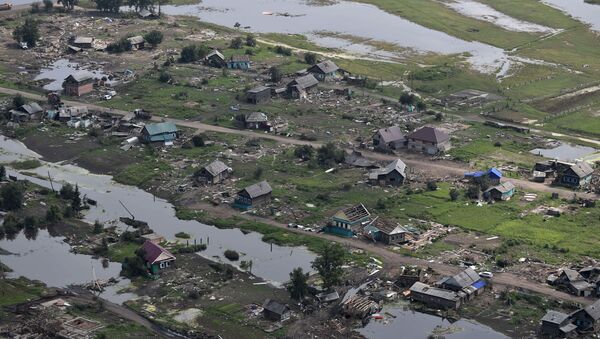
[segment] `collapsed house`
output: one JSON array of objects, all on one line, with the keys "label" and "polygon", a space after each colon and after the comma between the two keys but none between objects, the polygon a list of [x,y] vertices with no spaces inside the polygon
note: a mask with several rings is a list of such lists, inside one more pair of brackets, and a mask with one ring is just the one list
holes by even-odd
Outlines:
[{"label": "collapsed house", "polygon": [[234,170],[221,161],[220,160],[216,160],[211,163],[207,165],[202,168],[196,173],[196,177],[200,182],[212,184],[216,184],[221,182],[229,177]]},{"label": "collapsed house", "polygon": [[325,232],[346,237],[352,237],[356,233],[363,231],[363,226],[371,222],[371,216],[369,212],[363,204],[359,204],[354,206],[343,209],[334,214],[328,224],[324,228]]},{"label": "collapsed house", "polygon": [[378,303],[364,296],[356,294],[345,300],[342,303],[342,312],[348,316],[357,318],[362,319],[370,315],[378,312],[381,308]]},{"label": "collapsed house", "polygon": [[420,302],[432,308],[453,309],[458,309],[462,303],[462,299],[460,295],[454,291],[433,287],[420,282],[415,282],[410,288],[410,297],[412,300]]},{"label": "collapsed house", "polygon": [[38,119],[42,117],[44,110],[37,102],[30,102],[30,103],[23,105],[18,108],[9,111],[11,120],[17,122],[22,122],[34,119]]},{"label": "collapsed house", "polygon": [[587,162],[580,162],[572,163],[555,160],[548,160],[535,163],[533,171],[534,180],[539,181],[544,181],[549,178],[554,178],[553,184],[574,188],[586,187],[590,184],[594,170]]},{"label": "collapsed house", "polygon": [[463,271],[451,277],[445,277],[438,281],[435,285],[441,288],[457,292],[463,293],[464,295],[463,299],[468,300],[482,293],[487,283],[479,275],[476,271],[471,268],[468,268]]},{"label": "collapsed house", "polygon": [[267,204],[271,201],[272,195],[272,189],[267,181],[263,181],[258,183],[251,185],[239,191],[236,198],[234,202],[234,207],[242,209],[247,209]]},{"label": "collapsed house", "polygon": [[215,49],[208,53],[204,59],[204,64],[207,66],[212,67],[221,68],[226,66],[226,61],[224,56],[219,50]]},{"label": "collapsed house", "polygon": [[400,159],[396,159],[383,168],[373,170],[369,174],[369,180],[373,185],[390,186],[399,186],[403,184],[406,178],[406,164]]},{"label": "collapsed house", "polygon": [[77,36],[72,39],[71,45],[80,48],[84,49],[88,49],[93,47],[92,45],[95,39],[93,37]]},{"label": "collapsed house", "polygon": [[379,129],[373,136],[373,145],[376,150],[382,151],[386,152],[402,148],[405,144],[405,137],[401,130],[399,126],[391,126],[393,127]]},{"label": "collapsed house", "polygon": [[68,96],[80,96],[84,95],[93,91],[94,82],[95,80],[92,73],[88,71],[83,70],[74,73],[70,75],[64,80],[62,85],[63,89],[63,93]]},{"label": "collapsed house", "polygon": [[127,40],[132,50],[139,50],[144,48],[145,44],[145,39],[141,36],[132,36],[134,37],[127,38]]},{"label": "collapsed house", "polygon": [[566,291],[574,295],[586,297],[594,294],[597,288],[595,284],[589,283],[578,271],[568,268],[566,268],[561,270],[557,276],[553,275],[548,277],[548,282],[559,289]]},{"label": "collapsed house", "polygon": [[346,152],[344,159],[344,163],[347,165],[354,167],[365,168],[377,168],[377,166],[375,166],[373,162],[364,157],[360,152],[356,151],[352,151],[350,152]]},{"label": "collapsed house", "polygon": [[307,97],[307,94],[315,88],[316,88],[319,82],[312,74],[308,74],[300,77],[295,78],[295,79],[288,83],[286,87],[288,94],[291,98],[299,99],[303,99]]}]

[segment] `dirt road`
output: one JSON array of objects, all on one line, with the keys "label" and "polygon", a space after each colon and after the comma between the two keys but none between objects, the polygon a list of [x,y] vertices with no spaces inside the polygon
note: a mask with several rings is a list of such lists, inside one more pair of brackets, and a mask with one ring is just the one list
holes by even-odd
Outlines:
[{"label": "dirt road", "polygon": [[[411,153],[403,153],[400,155],[393,155],[377,153],[362,150],[364,156],[373,160],[382,161],[391,161],[396,159],[400,156],[409,167],[416,172],[426,173],[433,176],[442,177],[448,176],[461,177],[467,172],[473,170],[464,165],[449,161],[434,161],[423,155]],[[270,139],[279,143],[298,145],[310,145],[314,147],[321,147],[323,143],[294,139],[266,133],[262,133],[246,130],[241,130],[206,124],[200,122],[185,120],[159,117],[154,116],[151,121],[167,121],[172,122],[180,126],[195,129],[199,132],[208,131],[241,135],[256,138]],[[510,179],[519,189],[551,193],[557,193],[562,197],[567,198],[571,198],[575,192],[563,188],[553,187],[544,184],[532,182],[527,180]],[[77,101],[63,100],[66,105],[78,106],[84,105],[93,110],[118,115],[124,115],[130,112],[89,104],[83,104]],[[44,101],[47,99],[44,96],[28,92],[12,89],[0,87],[0,93],[11,95],[20,94],[27,98]],[[592,193],[576,192],[577,196],[588,199],[598,199],[599,195]]]}]

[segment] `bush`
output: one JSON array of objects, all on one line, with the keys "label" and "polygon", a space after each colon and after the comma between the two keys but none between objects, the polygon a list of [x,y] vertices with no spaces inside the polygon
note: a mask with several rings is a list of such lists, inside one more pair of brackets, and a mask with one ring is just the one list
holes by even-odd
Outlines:
[{"label": "bush", "polygon": [[196,46],[198,45],[188,45],[182,49],[180,56],[180,62],[188,63],[198,61],[205,57],[210,51],[208,47],[204,45]]},{"label": "bush", "polygon": [[304,59],[307,64],[312,65],[316,64],[317,62],[317,55],[314,53],[309,52],[304,54]]},{"label": "bush", "polygon": [[192,237],[187,233],[183,232],[179,232],[175,234],[175,237],[185,239],[189,239]]},{"label": "bush", "polygon": [[17,27],[13,32],[13,37],[16,41],[21,42],[26,42],[29,47],[35,47],[40,37],[37,21],[33,20],[31,17],[25,20],[23,25]]},{"label": "bush", "polygon": [[17,94],[12,100],[12,104],[14,108],[18,108],[26,104],[25,98],[20,94]]},{"label": "bush", "polygon": [[258,179],[262,177],[264,171],[262,167],[257,167],[254,172],[253,174],[253,178],[256,179]]},{"label": "bush", "polygon": [[162,71],[159,76],[159,81],[163,83],[167,83],[171,81],[172,79],[172,75],[165,71]]},{"label": "bush", "polygon": [[436,191],[438,187],[436,182],[434,181],[428,181],[426,185],[427,185],[427,190],[430,191]]},{"label": "bush", "polygon": [[300,145],[295,148],[294,152],[294,156],[304,161],[310,160],[311,159],[314,152],[314,150],[312,146],[308,145]]},{"label": "bush", "polygon": [[235,261],[239,260],[239,256],[238,252],[237,252],[233,250],[226,250],[224,253],[224,255],[227,259],[231,261]]},{"label": "bush", "polygon": [[120,53],[125,52],[131,50],[131,45],[127,39],[127,38],[123,37],[117,41],[112,43],[107,46],[107,51],[109,52],[116,53]]},{"label": "bush", "polygon": [[272,82],[280,82],[283,77],[282,73],[278,67],[272,66],[269,70],[270,77]]},{"label": "bush", "polygon": [[99,234],[103,232],[104,231],[104,227],[97,219],[94,224],[93,233],[95,234]]},{"label": "bush", "polygon": [[50,12],[53,8],[53,1],[51,0],[43,0],[44,8],[44,9],[46,12]]},{"label": "bush", "polygon": [[35,2],[30,5],[31,7],[30,11],[32,12],[30,13],[39,13],[40,11],[40,4],[39,2]]},{"label": "bush", "polygon": [[191,245],[177,248],[173,251],[175,254],[190,253],[194,253],[206,250],[207,246],[206,244],[194,244],[196,245]]},{"label": "bush", "polygon": [[153,30],[144,35],[144,40],[154,47],[161,43],[163,40],[163,34],[161,31]]},{"label": "bush", "polygon": [[243,38],[237,37],[233,39],[232,40],[230,44],[230,48],[235,49],[241,49],[243,45],[243,40],[241,39]]},{"label": "bush", "polygon": [[334,144],[330,142],[324,145],[317,150],[317,161],[319,165],[324,166],[333,166],[343,161],[345,157],[345,152],[342,150],[337,148]]},{"label": "bush", "polygon": [[54,205],[51,205],[48,209],[46,213],[46,218],[45,216],[46,221],[50,223],[54,223],[60,221],[62,218],[62,214],[58,206]]},{"label": "bush", "polygon": [[255,47],[257,44],[257,42],[253,35],[249,34],[248,34],[246,38],[246,45],[250,47]]},{"label": "bush", "polygon": [[6,185],[1,189],[0,194],[2,201],[2,207],[7,210],[16,210],[21,208],[23,203],[24,196],[23,195],[23,190],[18,183],[11,183]]},{"label": "bush", "polygon": [[192,142],[195,147],[203,147],[205,144],[203,137],[200,135],[194,135],[192,138]]},{"label": "bush", "polygon": [[275,53],[282,55],[289,56],[293,55],[292,54],[292,50],[289,48],[287,48],[279,45],[275,47]]},{"label": "bush", "polygon": [[451,201],[456,201],[458,199],[459,195],[459,191],[457,189],[453,188],[454,189],[451,189],[449,193]]}]

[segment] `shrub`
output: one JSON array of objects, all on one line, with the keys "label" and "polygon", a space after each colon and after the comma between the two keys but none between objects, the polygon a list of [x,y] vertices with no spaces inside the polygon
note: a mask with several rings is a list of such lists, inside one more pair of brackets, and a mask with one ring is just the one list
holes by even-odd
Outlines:
[{"label": "shrub", "polygon": [[426,185],[427,185],[427,190],[430,191],[436,191],[438,187],[436,182],[434,181],[428,181]]},{"label": "shrub", "polygon": [[317,55],[314,53],[309,52],[304,54],[304,59],[306,63],[312,65],[316,64],[317,60]]},{"label": "shrub", "polygon": [[241,39],[243,38],[237,37],[233,39],[232,40],[230,44],[230,48],[235,49],[241,49],[243,45],[243,40]]},{"label": "shrub", "polygon": [[183,232],[179,232],[175,234],[175,237],[184,239],[188,239],[192,237],[187,233]]},{"label": "shrub", "polygon": [[163,34],[161,31],[153,30],[144,35],[144,40],[149,43],[152,47],[154,47],[161,43],[163,40]]},{"label": "shrub", "polygon": [[250,47],[255,47],[257,44],[257,42],[253,35],[249,34],[248,34],[246,38],[246,45]]},{"label": "shrub", "polygon": [[21,208],[23,203],[23,190],[18,183],[11,183],[4,186],[0,192],[0,195],[2,199],[2,206],[7,210],[16,210]]},{"label": "shrub", "polygon": [[53,1],[51,0],[43,0],[44,8],[44,9],[46,12],[50,12],[53,8]]},{"label": "shrub", "polygon": [[172,75],[165,71],[162,71],[159,76],[159,81],[163,83],[167,83],[171,81],[172,79]]},{"label": "shrub", "polygon": [[131,45],[127,39],[127,38],[123,37],[117,41],[112,43],[107,46],[107,51],[109,52],[116,53],[120,53],[131,50]]},{"label": "shrub", "polygon": [[188,45],[182,49],[180,56],[180,62],[194,62],[200,60],[206,56],[210,51],[208,47],[204,45],[197,46],[195,45]]},{"label": "shrub", "polygon": [[459,191],[456,189],[454,188],[450,190],[449,194],[452,201],[456,201],[458,199],[459,195]]},{"label": "shrub", "polygon": [[200,135],[194,135],[192,138],[192,142],[195,147],[203,147],[205,144],[203,137]]},{"label": "shrub", "polygon": [[235,261],[239,260],[239,253],[233,250],[226,250],[224,253],[224,255],[227,259],[231,261]]},{"label": "shrub", "polygon": [[[21,42],[26,42],[30,48],[36,46],[38,40],[39,40],[40,36],[37,22],[31,18],[25,20],[23,25],[16,28],[13,32],[13,37],[16,41]],[[37,3],[38,8],[39,10],[39,3]],[[34,8],[32,5],[32,9]]]},{"label": "shrub", "polygon": [[25,98],[20,94],[17,94],[12,100],[12,104],[14,108],[18,108],[26,104]]},{"label": "shrub", "polygon": [[282,55],[289,56],[293,55],[292,54],[292,50],[289,48],[287,48],[279,45],[275,47],[275,53]]}]

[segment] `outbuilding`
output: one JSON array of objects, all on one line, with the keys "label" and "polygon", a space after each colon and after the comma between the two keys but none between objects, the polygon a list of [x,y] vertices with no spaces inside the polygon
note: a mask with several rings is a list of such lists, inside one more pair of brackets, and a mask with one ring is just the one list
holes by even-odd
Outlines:
[{"label": "outbuilding", "polygon": [[228,166],[220,160],[216,160],[211,163],[205,166],[197,172],[196,176],[200,181],[211,184],[216,184],[221,182],[230,176],[233,171],[231,167]]},{"label": "outbuilding", "polygon": [[514,194],[516,189],[514,185],[510,182],[505,182],[490,188],[484,192],[484,197],[489,199],[498,200],[509,200]]},{"label": "outbuilding", "polygon": [[227,68],[231,69],[235,69],[246,70],[250,69],[251,67],[250,59],[248,55],[235,55],[230,57],[227,61]]},{"label": "outbuilding", "polygon": [[136,50],[143,49],[145,45],[145,41],[143,37],[141,36],[134,36],[126,39],[128,41],[130,45],[132,50]]},{"label": "outbuilding", "polygon": [[281,322],[289,319],[291,315],[291,310],[288,306],[271,299],[266,299],[263,305],[263,312],[265,319],[273,321],[277,321]]},{"label": "outbuilding", "polygon": [[271,88],[264,86],[259,86],[254,88],[247,91],[246,94],[246,99],[248,103],[254,104],[258,104],[269,101],[271,97]]},{"label": "outbuilding", "polygon": [[406,164],[400,159],[396,159],[383,168],[377,169],[369,173],[369,180],[372,184],[386,186],[399,186],[403,184],[406,178]]},{"label": "outbuilding", "polygon": [[336,78],[339,68],[335,63],[329,60],[325,60],[309,68],[307,71],[320,81],[326,81]]}]

